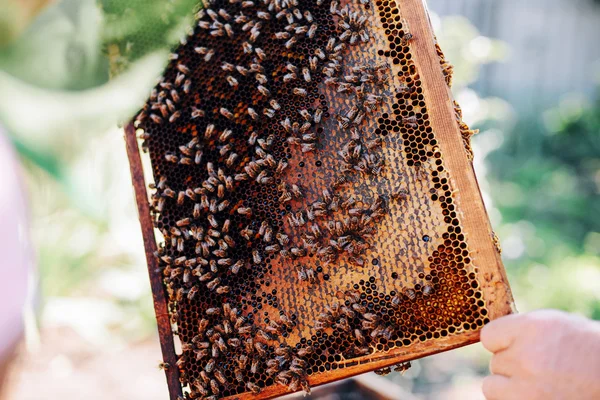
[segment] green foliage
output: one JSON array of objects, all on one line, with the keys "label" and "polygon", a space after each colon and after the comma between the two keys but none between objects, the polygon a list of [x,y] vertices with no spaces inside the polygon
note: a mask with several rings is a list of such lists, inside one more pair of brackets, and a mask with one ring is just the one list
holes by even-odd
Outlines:
[{"label": "green foliage", "polygon": [[[600,202],[598,196],[600,189],[600,101],[591,107],[578,106],[574,109],[567,103],[547,113],[546,124],[542,124],[539,120],[521,122],[516,127],[512,135],[508,135],[504,144],[489,160],[495,167],[492,171],[492,179],[499,181],[497,185],[493,185],[492,193],[507,224],[525,220],[534,222],[548,249],[567,246],[574,252],[583,252],[587,236],[591,233],[600,231]],[[539,261],[546,261],[550,250],[533,257]]]},{"label": "green foliage", "polygon": [[130,63],[153,51],[170,48],[184,33],[193,15],[197,2],[196,0],[160,0],[156,1],[140,0],[123,1],[119,0],[100,0],[105,19],[103,38],[107,53],[111,58],[111,62],[115,68],[114,72],[119,72]]},{"label": "green foliage", "polygon": [[[22,158],[31,201],[31,236],[37,252],[41,288],[45,300],[60,297],[74,305],[83,303],[86,297],[119,308],[124,319],[118,328],[119,333],[130,338],[140,338],[155,332],[154,320],[141,239],[121,130],[115,127],[130,118],[144,102],[166,63],[168,51],[179,39],[196,2],[188,0],[136,0],[132,1],[56,0],[34,19],[26,13],[12,12],[16,22],[3,13],[8,10],[0,7],[0,32],[9,44],[0,48],[0,124],[9,135]],[[109,80],[109,57],[118,67],[118,75]],[[97,316],[97,324],[110,323]],[[78,325],[78,316],[72,315],[73,324]],[[16,38],[16,28],[23,32]]]},{"label": "green foliage", "polygon": [[543,117],[532,117],[517,124],[512,132],[504,137],[504,144],[489,156],[491,195],[502,216],[502,223],[497,228],[503,241],[504,257],[519,309],[523,311],[538,308],[555,308],[582,314],[596,319],[600,317],[600,101],[590,105],[574,97],[567,97],[559,106],[546,112]]}]

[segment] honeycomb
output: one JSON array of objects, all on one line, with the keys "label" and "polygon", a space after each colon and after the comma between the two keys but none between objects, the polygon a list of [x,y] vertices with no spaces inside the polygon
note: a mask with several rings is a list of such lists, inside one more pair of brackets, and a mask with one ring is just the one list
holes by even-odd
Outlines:
[{"label": "honeycomb", "polygon": [[[432,109],[415,57],[415,35],[402,13],[411,1],[245,0],[216,0],[199,3],[193,30],[171,54],[169,66],[132,124],[152,167],[150,213],[159,244],[153,258],[167,298],[170,331],[181,343],[174,365],[163,365],[169,373],[178,373],[180,397],[187,399],[264,398],[301,390],[310,392],[310,386],[370,370],[383,374],[408,369],[410,359],[434,352],[474,341],[475,333],[490,320],[490,305],[481,284],[480,270],[461,224],[465,210],[460,207],[455,180],[445,166],[446,158],[432,123]],[[454,123],[465,148],[452,156],[472,160],[469,138],[474,132],[463,123],[459,106],[454,104]],[[451,67],[436,44],[437,55],[446,83],[451,84]]]}]

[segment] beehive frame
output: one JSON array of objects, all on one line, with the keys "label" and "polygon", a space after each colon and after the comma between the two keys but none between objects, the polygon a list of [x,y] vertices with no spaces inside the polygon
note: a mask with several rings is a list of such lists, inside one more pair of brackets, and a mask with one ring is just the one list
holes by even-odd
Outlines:
[{"label": "beehive frame", "polygon": [[[371,67],[384,59],[391,77],[384,90],[396,100],[384,105],[365,118],[367,129],[380,136],[387,170],[354,181],[363,182],[371,196],[363,196],[365,203],[379,194],[389,216],[422,210],[425,217],[417,215],[407,233],[398,233],[400,223],[384,215],[374,234],[376,238],[360,257],[369,265],[358,266],[341,257],[334,262],[324,263],[303,260],[304,255],[283,262],[271,258],[263,275],[248,275],[258,282],[268,273],[274,285],[287,294],[287,301],[276,296],[234,304],[245,317],[251,312],[252,338],[265,346],[267,356],[260,358],[260,368],[265,370],[279,343],[297,344],[293,353],[306,347],[307,333],[312,347],[324,346],[319,358],[303,357],[310,372],[302,378],[302,384],[313,386],[367,372],[476,342],[483,323],[513,311],[513,302],[501,261],[498,243],[489,223],[472,166],[472,154],[469,141],[472,131],[462,122],[459,109],[450,92],[451,69],[436,43],[425,5],[421,0],[342,2],[337,11],[347,6],[366,14],[369,22],[369,40],[357,46],[364,56],[368,45],[378,51],[369,58]],[[125,136],[144,239],[162,349],[171,399],[183,396],[182,385],[189,388],[208,360],[202,359],[190,368],[175,352],[172,321],[176,295],[165,290],[165,266],[156,255],[158,250],[155,229],[157,222],[156,199],[149,205],[135,125],[127,125]],[[386,340],[381,332],[366,340],[371,352],[367,355],[345,354],[351,346],[346,340],[338,346],[341,355],[328,354],[330,344],[346,335],[357,344],[355,323],[344,335],[329,326],[314,327],[325,305],[336,297],[329,293],[338,290],[362,293],[363,308],[385,310],[397,321],[404,315],[425,315],[429,307],[455,323],[416,321],[417,328],[401,322],[382,323],[378,326],[397,329]],[[321,102],[331,108],[331,116],[323,122],[324,131],[335,133],[329,138],[321,138],[319,156],[310,151],[304,156],[309,166],[303,167],[302,178],[312,177],[315,189],[304,183],[306,196],[317,202],[323,187],[331,186],[336,150],[344,149],[337,139],[347,127],[344,119],[332,115],[346,110],[350,100],[338,100],[325,90]],[[224,371],[225,384],[218,383],[212,372],[205,374],[219,386],[219,396],[230,398],[272,398],[298,388],[276,383],[276,374],[244,372],[244,382],[240,385],[233,380],[232,361],[224,361],[222,356],[217,362]],[[298,315],[298,328],[290,326],[284,338],[259,339],[256,330],[263,331],[273,316],[272,309]],[[162,115],[160,123],[143,122],[152,111],[147,108],[137,118],[137,128],[148,126],[147,132],[160,137],[164,124],[178,124],[173,115]],[[229,118],[251,121],[248,110],[232,116],[220,106],[212,117],[220,126],[230,126]],[[310,269],[321,286],[295,279],[295,267],[301,264],[301,279]],[[405,262],[411,255],[394,246],[401,238],[415,249],[408,267]],[[288,156],[294,172],[298,172],[298,152],[284,150]],[[312,80],[320,84],[316,93],[322,93],[326,75],[313,72]],[[450,300],[467,313],[449,318]],[[324,13],[313,12],[316,20],[332,12],[331,1],[324,1]],[[193,334],[180,327],[180,341],[190,341]],[[245,380],[258,386],[261,394],[252,394]],[[262,300],[268,313],[261,319],[257,313]],[[186,307],[180,306],[176,317],[185,320]],[[255,296],[265,286],[264,282],[255,284]],[[381,296],[376,302],[367,299],[374,292]],[[152,143],[153,138],[142,129],[142,137]],[[356,315],[356,321],[368,325],[370,321]],[[442,280],[452,283],[454,288],[444,289]],[[352,66],[357,65],[351,54],[345,54]],[[413,99],[416,107],[408,109],[405,103]],[[462,290],[465,296],[456,297],[452,290]],[[174,70],[183,58],[172,62],[170,69]],[[150,144],[150,153],[156,157],[157,149]],[[288,280],[286,272],[291,269],[294,276]],[[364,312],[358,301],[355,311]],[[282,232],[291,226],[279,224]],[[360,282],[351,279],[364,275]],[[360,196],[360,189],[352,188]]]}]

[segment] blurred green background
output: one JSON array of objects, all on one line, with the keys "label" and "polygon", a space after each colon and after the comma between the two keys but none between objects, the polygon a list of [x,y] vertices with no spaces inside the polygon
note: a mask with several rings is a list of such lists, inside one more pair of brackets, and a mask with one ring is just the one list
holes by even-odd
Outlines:
[{"label": "blurred green background", "polygon": [[[82,390],[92,399],[165,399],[165,381],[156,367],[160,359],[151,298],[120,123],[127,120],[141,104],[167,61],[168,49],[184,36],[195,0],[148,1],[94,0],[21,1],[0,0],[0,122],[21,156],[28,185],[32,219],[31,233],[37,252],[39,280],[38,324],[29,322],[27,341],[10,379],[9,399],[40,399],[35,388],[44,388],[45,398],[78,397]],[[521,6],[534,15],[536,3],[543,8],[562,7],[600,27],[600,9],[593,0],[533,2],[497,1],[487,16],[484,12],[491,2],[483,0],[455,2],[431,0],[432,22],[447,57],[455,66],[454,92],[470,125],[483,131],[474,138],[475,165],[492,221],[501,240],[504,260],[520,312],[549,306],[600,319],[600,103],[596,91],[600,69],[597,46],[598,30],[573,33],[584,38],[569,58],[563,53],[564,43],[548,35],[552,11],[538,17],[535,45],[543,55],[562,54],[571,69],[545,62],[547,70],[528,74],[532,30],[513,25],[505,8],[519,14]],[[487,370],[488,357],[478,345],[416,362],[407,375],[389,377],[420,399],[479,399],[479,382]],[[588,29],[584,23],[574,23],[574,29]],[[489,30],[493,37],[485,37],[479,29]],[[507,28],[514,32],[505,38]]]}]

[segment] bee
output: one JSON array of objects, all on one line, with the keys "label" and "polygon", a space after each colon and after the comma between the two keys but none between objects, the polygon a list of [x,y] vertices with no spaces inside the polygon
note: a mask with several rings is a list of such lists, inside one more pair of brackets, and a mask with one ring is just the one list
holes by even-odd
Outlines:
[{"label": "bee", "polygon": [[299,111],[300,115],[307,121],[310,121],[312,118],[311,114],[305,109],[303,109]]},{"label": "bee", "polygon": [[232,112],[227,109],[223,107],[219,109],[219,111],[221,115],[228,119],[233,119],[234,115]]},{"label": "bee", "polygon": [[205,113],[204,111],[195,107],[192,107],[191,118],[194,119],[204,117]]},{"label": "bee", "polygon": [[191,79],[186,79],[183,86],[183,90],[185,94],[189,94],[191,87],[192,83]]},{"label": "bee", "polygon": [[239,207],[237,210],[238,213],[245,216],[249,216],[252,215],[252,211],[251,208],[247,207]]},{"label": "bee", "polygon": [[251,392],[255,394],[259,394],[261,392],[261,388],[257,385],[251,382],[247,382],[246,386]]},{"label": "bee", "polygon": [[242,371],[239,367],[235,367],[237,368],[234,368],[234,375],[236,380],[240,383],[242,383],[244,380],[244,376]]},{"label": "bee", "polygon": [[[283,76],[283,81],[284,83],[288,83],[297,78],[296,74],[292,73],[288,73]],[[156,122],[159,123],[161,122]],[[162,123],[162,120],[161,121]]]},{"label": "bee", "polygon": [[302,71],[304,80],[307,82],[311,82],[311,77],[309,68],[303,68]]},{"label": "bee", "polygon": [[253,46],[248,42],[244,42],[243,41],[242,46],[244,53],[248,54],[252,54],[253,52]]},{"label": "bee", "polygon": [[272,182],[273,180],[273,178],[268,176],[268,172],[265,170],[264,170],[257,176],[256,181],[261,184],[268,184]]},{"label": "bee", "polygon": [[219,277],[218,277],[213,280],[207,283],[206,285],[208,289],[212,291],[216,289],[216,287],[220,284],[221,280]]},{"label": "bee", "polygon": [[316,150],[316,144],[314,143],[302,143],[301,145],[301,149],[302,153],[305,153],[310,152]]},{"label": "bee", "polygon": [[302,248],[294,247],[293,246],[290,250],[293,256],[298,257],[302,257],[306,255],[306,249]]},{"label": "bee", "polygon": [[282,249],[281,248],[279,245],[275,244],[276,245],[270,245],[265,247],[265,252],[268,254],[273,254],[278,252]]},{"label": "bee", "polygon": [[260,264],[262,261],[262,257],[259,252],[258,250],[253,250],[252,253],[253,260],[254,264]]},{"label": "bee", "polygon": [[308,356],[314,353],[314,348],[311,346],[301,347],[297,352],[298,356],[303,357]]},{"label": "bee", "polygon": [[306,269],[303,267],[297,267],[297,269],[298,279],[301,281],[308,281],[308,277],[306,273]]},{"label": "bee", "polygon": [[401,297],[397,295],[391,299],[392,306],[395,308],[397,308],[401,305],[402,301]]},{"label": "bee", "polygon": [[212,307],[214,308],[209,308],[205,311],[207,315],[216,315],[220,314],[221,311],[220,308]]},{"label": "bee", "polygon": [[204,56],[204,58],[203,58],[205,62],[209,62],[212,58],[214,56],[215,52],[213,49],[209,49]]},{"label": "bee", "polygon": [[195,164],[199,165],[201,162],[203,154],[203,151],[201,150],[197,150],[195,154],[194,160]]},{"label": "bee", "polygon": [[230,86],[235,87],[236,87],[240,84],[239,83],[233,76],[228,75],[226,79]]},{"label": "bee", "polygon": [[378,325],[370,332],[370,336],[374,339],[378,337],[383,335],[384,331],[384,327],[382,325]]},{"label": "bee", "polygon": [[230,24],[224,24],[223,28],[224,26],[225,31],[230,38],[233,38],[234,36],[234,32]]},{"label": "bee", "polygon": [[313,118],[314,122],[317,124],[321,122],[321,120],[323,113],[323,109],[320,107],[318,107],[315,112]]},{"label": "bee", "polygon": [[416,129],[418,126],[417,122],[417,118],[414,114],[413,116],[406,117],[402,119],[402,123],[404,127]]},{"label": "bee", "polygon": [[401,39],[401,46],[407,46],[408,44],[414,37],[412,34],[407,32],[407,33],[404,34]]},{"label": "bee", "polygon": [[195,297],[199,291],[199,289],[197,286],[193,286],[190,290],[187,295],[187,299],[190,301],[192,301]]},{"label": "bee", "polygon": [[382,139],[381,138],[377,138],[366,142],[365,146],[366,144],[367,149],[371,150],[377,147],[380,147],[382,143]]},{"label": "bee", "polygon": [[297,73],[298,71],[298,67],[290,63],[287,63],[286,65],[286,69],[291,72],[293,73]]},{"label": "bee", "polygon": [[297,41],[296,37],[291,37],[290,39],[286,41],[285,46],[287,49],[291,49]]},{"label": "bee", "polygon": [[273,118],[275,115],[275,110],[269,108],[265,108],[263,111],[263,114],[269,118]]},{"label": "bee", "polygon": [[220,354],[218,346],[217,347],[214,343],[211,347],[211,355],[213,358],[214,359],[218,358]]},{"label": "bee", "polygon": [[403,375],[407,370],[411,368],[411,362],[409,361],[410,362],[405,362],[397,364],[394,367],[394,371],[399,372]]},{"label": "bee", "polygon": [[376,374],[382,376],[389,375],[387,374],[391,373],[391,369],[390,367],[386,367],[374,371],[375,373]]},{"label": "bee", "polygon": [[226,160],[225,163],[228,167],[232,167],[234,163],[238,158],[239,157],[237,153],[231,153]]},{"label": "bee", "polygon": [[185,75],[189,75],[191,72],[189,68],[185,65],[183,64],[179,64],[178,63],[177,68],[181,73]]},{"label": "bee", "polygon": [[318,27],[318,25],[316,24],[311,24],[310,28],[309,28],[307,33],[306,34],[307,37],[311,39],[314,38],[315,35],[317,31]]},{"label": "bee", "polygon": [[201,369],[200,372],[200,377],[202,380],[204,384],[209,384],[210,380],[210,378],[208,374],[207,374],[205,370]]},{"label": "bee", "polygon": [[309,384],[306,378],[302,378],[300,383],[303,390],[304,390],[305,394],[309,394],[311,393],[311,389]]},{"label": "bee", "polygon": [[362,315],[363,314],[367,313],[367,308],[361,304],[357,303],[353,303],[352,306],[353,310]]},{"label": "bee", "polygon": [[273,337],[271,335],[264,331],[260,329],[258,329],[256,333],[258,337],[264,340],[268,341],[273,340]]},{"label": "bee", "polygon": [[248,240],[251,240],[251,238],[254,234],[254,231],[249,228],[251,227],[248,226],[240,231],[241,236]]},{"label": "bee", "polygon": [[289,382],[288,387],[289,390],[293,392],[298,391],[300,387],[300,379],[297,375],[293,375],[293,376]]},{"label": "bee", "polygon": [[211,358],[207,363],[204,368],[204,369],[207,373],[211,373],[214,369],[216,365],[216,362],[214,358]]},{"label": "bee", "polygon": [[167,153],[164,157],[167,162],[176,163],[178,163],[179,159],[178,157],[172,154]]},{"label": "bee", "polygon": [[304,97],[307,96],[308,92],[303,88],[299,88],[297,87],[292,90],[292,93],[295,95]]},{"label": "bee", "polygon": [[250,325],[245,325],[247,326],[242,326],[238,328],[237,329],[239,334],[243,334],[242,335],[251,333],[252,329],[252,326]]},{"label": "bee", "polygon": [[291,33],[287,32],[281,31],[283,32],[276,32],[274,35],[275,39],[281,40],[285,40],[289,39],[291,35],[289,34]]},{"label": "bee", "polygon": [[160,362],[158,365],[158,369],[161,370],[167,371],[170,367],[170,364],[166,362]]},{"label": "bee", "polygon": [[414,301],[416,298],[416,292],[415,290],[410,288],[406,288],[403,292],[409,300]]},{"label": "bee", "polygon": [[268,81],[266,76],[262,74],[257,74],[254,76],[258,82],[259,83],[262,85],[266,84]]},{"label": "bee", "polygon": [[310,57],[309,60],[309,66],[311,71],[314,72],[317,70],[318,66],[318,58],[316,57]]},{"label": "bee", "polygon": [[290,189],[292,194],[295,198],[302,199],[304,196],[301,189],[298,185],[294,184],[293,183]]},{"label": "bee", "polygon": [[258,85],[257,88],[257,89],[262,95],[266,97],[270,96],[271,93],[270,92],[267,88],[262,85]]},{"label": "bee", "polygon": [[348,256],[348,261],[353,264],[357,266],[362,267],[365,265],[364,259],[361,257],[350,256],[349,258]]},{"label": "bee", "polygon": [[408,198],[408,194],[409,194],[408,190],[403,188],[394,192],[391,196],[392,199],[397,200],[405,200]]},{"label": "bee", "polygon": [[235,67],[234,65],[230,63],[224,62],[221,66],[222,70],[229,72],[231,72],[235,71]]},{"label": "bee", "polygon": [[285,169],[287,168],[288,164],[286,161],[280,160],[279,160],[277,164],[276,170],[275,173],[278,174],[282,174]]},{"label": "bee", "polygon": [[425,285],[424,287],[423,285],[422,291],[424,296],[428,296],[432,295],[434,291],[433,287],[429,285]]},{"label": "bee", "polygon": [[[289,370],[299,376],[302,376],[306,374],[305,369],[297,365],[290,365]],[[298,379],[297,377],[296,379]]]},{"label": "bee", "polygon": [[220,388],[218,382],[215,380],[210,380],[210,385],[212,392],[214,395],[218,395],[220,392]]},{"label": "bee", "polygon": [[340,311],[349,318],[351,318],[351,319],[355,317],[355,312],[351,309],[344,305],[340,307]]},{"label": "bee", "polygon": [[[267,346],[264,344],[260,342],[255,342],[254,345],[254,347],[258,354],[262,357],[266,356],[267,352]],[[256,360],[257,364],[259,360],[257,358]]]},{"label": "bee", "polygon": [[215,131],[215,126],[214,124],[210,124],[206,127],[204,136],[206,139],[210,139]]}]

